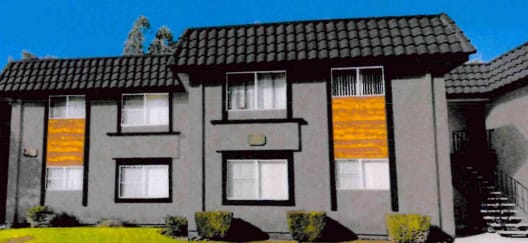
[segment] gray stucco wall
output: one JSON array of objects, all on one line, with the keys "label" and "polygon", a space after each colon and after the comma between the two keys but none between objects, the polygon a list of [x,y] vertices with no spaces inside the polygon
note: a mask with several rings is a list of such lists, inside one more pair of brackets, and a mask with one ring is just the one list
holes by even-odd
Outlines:
[{"label": "gray stucco wall", "polygon": [[[40,188],[41,182],[43,129],[44,125],[43,121],[45,108],[42,103],[34,102],[16,102],[12,104],[11,131],[11,138],[8,180],[8,185],[6,208],[6,221],[9,223],[19,223],[24,221],[26,209],[39,204],[40,196]],[[38,150],[38,157],[27,157],[22,155],[23,149],[34,149]]]},{"label": "gray stucco wall", "polygon": [[447,120],[447,106],[443,78],[432,78],[430,74],[421,77],[393,79],[392,83],[396,156],[397,165],[398,193],[400,211],[404,213],[418,213],[432,216],[432,224],[439,226],[448,234],[454,235],[454,220],[449,151]]},{"label": "gray stucco wall", "polygon": [[525,111],[528,104],[528,87],[523,87],[503,94],[491,101],[487,111],[486,122],[487,129],[493,129],[492,141],[493,147],[496,152],[499,166],[508,174],[512,176],[524,185],[528,185],[528,117]]}]

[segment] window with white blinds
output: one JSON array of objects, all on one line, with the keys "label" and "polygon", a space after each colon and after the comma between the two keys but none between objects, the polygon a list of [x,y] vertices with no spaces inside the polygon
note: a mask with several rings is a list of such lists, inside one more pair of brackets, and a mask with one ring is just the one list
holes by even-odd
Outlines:
[{"label": "window with white blinds", "polygon": [[385,91],[383,73],[383,69],[379,67],[367,68],[342,68],[332,69],[332,96],[336,97],[343,96],[356,96],[379,95],[384,95]]},{"label": "window with white blinds", "polygon": [[123,94],[122,99],[122,108],[121,125],[126,126],[141,126],[164,125],[168,125],[169,121],[169,97],[168,93],[143,93],[139,94]]},{"label": "window with white blinds", "polygon": [[122,199],[128,199],[133,198],[137,199],[148,198],[169,198],[169,165],[119,165],[119,189],[118,196]]},{"label": "window with white blinds", "polygon": [[273,159],[269,160],[227,160],[227,173],[226,192],[228,200],[288,200],[289,196],[287,160]]},{"label": "window with white blinds", "polygon": [[85,95],[65,95],[61,96],[49,96],[49,118],[54,119],[62,119],[81,118],[85,118]]},{"label": "window with white blinds", "polygon": [[286,72],[282,71],[278,72],[271,72],[227,73],[227,110],[269,110],[286,109]]},{"label": "window with white blinds", "polygon": [[46,190],[51,191],[77,191],[82,189],[83,179],[83,166],[48,166],[46,169]]},{"label": "window with white blinds", "polygon": [[389,167],[387,159],[354,159],[350,160],[336,160],[336,181],[337,189],[342,190],[358,189],[385,190],[389,190],[390,186]]}]

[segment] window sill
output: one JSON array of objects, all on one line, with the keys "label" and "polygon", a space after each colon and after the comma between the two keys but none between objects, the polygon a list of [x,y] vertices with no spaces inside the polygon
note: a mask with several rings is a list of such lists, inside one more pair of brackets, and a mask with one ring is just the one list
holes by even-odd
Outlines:
[{"label": "window sill", "polygon": [[115,201],[115,203],[172,203],[172,199],[170,198],[116,198]]},{"label": "window sill", "polygon": [[225,120],[211,120],[211,124],[215,125],[230,124],[241,124],[262,123],[298,123],[301,125],[306,125],[307,121],[302,118],[281,118],[277,119],[245,119]]},{"label": "window sill", "polygon": [[260,206],[295,206],[295,202],[294,201],[290,199],[291,200],[234,200],[224,199],[222,203],[222,205],[233,205]]},{"label": "window sill", "polygon": [[106,134],[109,136],[142,136],[161,135],[179,135],[182,133],[179,131],[167,131],[165,132],[119,132],[112,133],[110,132]]}]

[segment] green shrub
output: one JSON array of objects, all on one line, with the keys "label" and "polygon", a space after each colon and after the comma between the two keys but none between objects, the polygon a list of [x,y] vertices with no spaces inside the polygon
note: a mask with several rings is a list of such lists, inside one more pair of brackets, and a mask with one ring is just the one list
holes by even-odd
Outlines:
[{"label": "green shrub", "polygon": [[60,214],[59,214],[54,218],[50,222],[53,227],[75,227],[80,225],[79,221],[75,216],[67,214],[68,213],[62,213]]},{"label": "green shrub", "polygon": [[98,227],[123,227],[124,225],[124,224],[121,220],[114,218],[103,218],[99,220],[96,225]]},{"label": "green shrub", "polygon": [[181,236],[187,236],[188,230],[188,221],[185,217],[179,216],[169,216],[165,217],[165,225],[162,231],[163,234],[174,237]]},{"label": "green shrub", "polygon": [[52,210],[45,206],[36,206],[29,208],[26,212],[26,219],[32,228],[33,227],[48,227],[51,225],[51,221],[55,218],[55,215]]},{"label": "green shrub", "polygon": [[233,220],[233,213],[228,211],[211,211],[207,212],[195,212],[195,220],[197,228],[198,235],[206,239],[216,240],[225,239],[230,228]]},{"label": "green shrub", "polygon": [[431,223],[430,222],[430,216],[427,216],[415,214],[389,214],[385,215],[388,234],[390,240],[396,243],[421,243],[426,241],[428,236]]},{"label": "green shrub", "polygon": [[299,241],[315,241],[320,239],[323,231],[326,225],[326,213],[322,211],[289,211],[287,214],[288,219],[288,223],[289,229],[293,239]]}]

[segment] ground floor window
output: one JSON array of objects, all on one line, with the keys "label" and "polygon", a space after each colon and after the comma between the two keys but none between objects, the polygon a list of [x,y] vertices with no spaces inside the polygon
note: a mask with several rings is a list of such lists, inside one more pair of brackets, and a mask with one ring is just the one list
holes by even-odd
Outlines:
[{"label": "ground floor window", "polygon": [[224,169],[224,202],[228,204],[233,203],[246,204],[273,204],[290,203],[292,200],[292,187],[293,182],[292,177],[291,154],[268,154],[261,152],[255,152],[255,154],[248,153],[238,154],[231,154],[225,158]]},{"label": "ground floor window", "polygon": [[128,201],[130,202],[136,200],[170,201],[171,195],[170,191],[171,172],[170,159],[142,159],[138,160],[134,159],[132,160],[118,160],[117,165],[117,189],[116,201]]},{"label": "ground floor window", "polygon": [[390,190],[389,164],[387,159],[340,159],[336,161],[336,181],[337,189],[342,190],[359,190],[363,189],[368,190]]},{"label": "ground floor window", "polygon": [[83,174],[83,166],[48,166],[46,169],[46,190],[51,191],[75,191],[82,190]]}]

